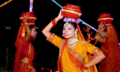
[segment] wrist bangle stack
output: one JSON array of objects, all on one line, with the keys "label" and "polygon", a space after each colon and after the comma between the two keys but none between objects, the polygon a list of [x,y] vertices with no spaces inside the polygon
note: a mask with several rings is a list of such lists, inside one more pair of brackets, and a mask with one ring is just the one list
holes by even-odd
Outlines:
[{"label": "wrist bangle stack", "polygon": [[55,26],[56,24],[55,17],[52,21],[52,25]]},{"label": "wrist bangle stack", "polygon": [[25,26],[29,26],[30,25],[26,22],[23,22],[24,27]]},{"label": "wrist bangle stack", "polygon": [[101,35],[102,31],[100,30],[97,31],[100,32]]},{"label": "wrist bangle stack", "polygon": [[88,70],[88,66],[87,68],[84,64],[81,68],[84,70]]}]

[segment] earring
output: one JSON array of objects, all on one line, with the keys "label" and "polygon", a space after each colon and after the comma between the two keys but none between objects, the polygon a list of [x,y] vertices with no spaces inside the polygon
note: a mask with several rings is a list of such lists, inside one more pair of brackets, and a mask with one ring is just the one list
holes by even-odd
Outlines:
[{"label": "earring", "polygon": [[75,31],[75,37],[77,37],[77,33]]}]

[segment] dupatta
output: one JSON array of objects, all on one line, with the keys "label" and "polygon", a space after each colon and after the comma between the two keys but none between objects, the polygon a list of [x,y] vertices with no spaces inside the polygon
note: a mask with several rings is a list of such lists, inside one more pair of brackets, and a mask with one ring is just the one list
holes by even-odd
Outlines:
[{"label": "dupatta", "polygon": [[19,29],[17,37],[15,43],[16,49],[15,56],[14,65],[13,72],[18,72],[20,60],[21,60],[21,52],[23,40],[25,28],[22,24]]},{"label": "dupatta", "polygon": [[[105,68],[104,72],[119,72],[120,68],[120,60],[119,56],[120,54],[119,43],[117,34],[114,26],[111,24],[112,25],[108,25],[107,28],[108,42],[108,46],[107,53],[108,51],[106,61],[105,63],[102,63],[102,65],[106,65]],[[101,70],[99,71],[101,72]]]},{"label": "dupatta", "polygon": [[[20,25],[17,36],[15,43],[16,50],[15,55],[14,65],[13,72],[18,72],[19,66],[19,64],[21,60],[21,52],[23,41],[24,36],[25,38],[25,25],[21,23],[21,27]],[[34,23],[36,19],[36,18],[33,12],[23,12],[20,18],[23,23],[24,18],[25,20],[25,15],[29,14],[28,21],[29,26],[30,25],[34,25]]]},{"label": "dupatta", "polygon": [[[84,64],[84,59],[80,54],[73,50],[69,48],[68,49],[68,54],[72,63],[79,69],[82,69],[80,68],[85,67]],[[64,50],[67,45],[67,40],[62,40],[64,39],[61,40],[60,49],[58,61],[58,70],[59,72],[63,72],[63,70],[62,67],[63,69],[62,64],[62,55]],[[78,24],[77,25],[78,32],[77,33],[78,37],[77,37],[80,41],[85,40],[82,33]],[[87,53],[87,58],[89,61],[93,58],[91,54],[89,53]],[[91,68],[92,72],[95,72],[94,66],[89,67]]]}]

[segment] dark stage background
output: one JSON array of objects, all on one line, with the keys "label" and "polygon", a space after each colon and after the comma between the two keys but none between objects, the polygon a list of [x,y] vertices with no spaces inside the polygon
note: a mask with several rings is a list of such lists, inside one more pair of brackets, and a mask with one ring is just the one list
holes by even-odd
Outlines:
[{"label": "dark stage background", "polygon": [[[19,19],[23,11],[24,12],[29,11],[29,0],[13,0],[13,1],[3,7],[0,8],[0,47],[0,68],[2,67],[4,70],[7,64],[8,66],[8,70],[11,71],[12,71],[14,62],[15,51],[16,49],[14,45],[18,30],[21,23],[21,22]],[[41,32],[44,27],[53,19],[58,15],[60,8],[50,0],[34,0],[34,6],[33,10],[35,15],[36,15],[37,19],[35,23],[36,23],[38,34],[36,39],[33,43],[35,50],[35,54],[34,65],[37,71],[37,72],[41,71],[41,67],[39,67],[39,65],[46,68],[53,69],[57,70],[57,66],[58,50],[59,52],[58,48],[53,45],[47,41],[46,40],[46,39]],[[120,9],[119,11],[120,3],[117,1],[119,0],[55,0],[63,6],[67,3],[81,6],[82,8],[81,7],[82,14],[81,19],[91,25],[97,29],[98,26],[97,19],[100,13],[111,13],[111,14],[114,19],[113,23],[112,23],[115,27],[120,41],[120,20]],[[62,30],[63,22],[62,20],[58,22],[58,24],[50,31],[61,37],[62,37]],[[88,37],[83,29],[84,25],[80,24],[81,25],[81,29],[85,37],[86,38]],[[8,0],[0,0],[0,4],[4,3],[4,2]],[[96,31],[90,30],[94,32],[93,33],[92,37],[94,37]],[[96,46],[100,47],[101,44],[97,42]],[[6,52],[7,50],[8,48],[8,52]],[[49,70],[45,70],[47,71],[49,72]],[[7,57],[8,55],[8,59]],[[8,61],[8,65],[7,63]],[[12,29],[9,29],[10,28]]]}]

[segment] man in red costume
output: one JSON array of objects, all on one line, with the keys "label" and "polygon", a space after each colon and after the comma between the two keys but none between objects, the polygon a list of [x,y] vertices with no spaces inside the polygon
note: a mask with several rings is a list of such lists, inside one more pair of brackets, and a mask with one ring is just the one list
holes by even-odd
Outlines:
[{"label": "man in red costume", "polygon": [[34,48],[31,42],[31,40],[35,40],[37,33],[35,23],[34,23],[36,19],[35,14],[34,16],[33,12],[24,12],[21,16],[20,18],[22,22],[18,32],[18,34],[15,42],[16,50],[14,64],[13,72],[36,72],[36,70],[35,70],[32,62],[34,58]]},{"label": "man in red costume", "polygon": [[106,58],[101,61],[99,67],[99,72],[119,72],[120,68],[120,63],[119,54],[120,56],[119,43],[118,38],[115,28],[111,23],[113,20],[113,18],[109,15],[111,14],[105,13],[99,15],[101,16],[98,18],[99,25],[98,28],[98,32],[97,32],[95,37],[98,41],[102,43],[101,48],[100,48],[106,56]]}]

